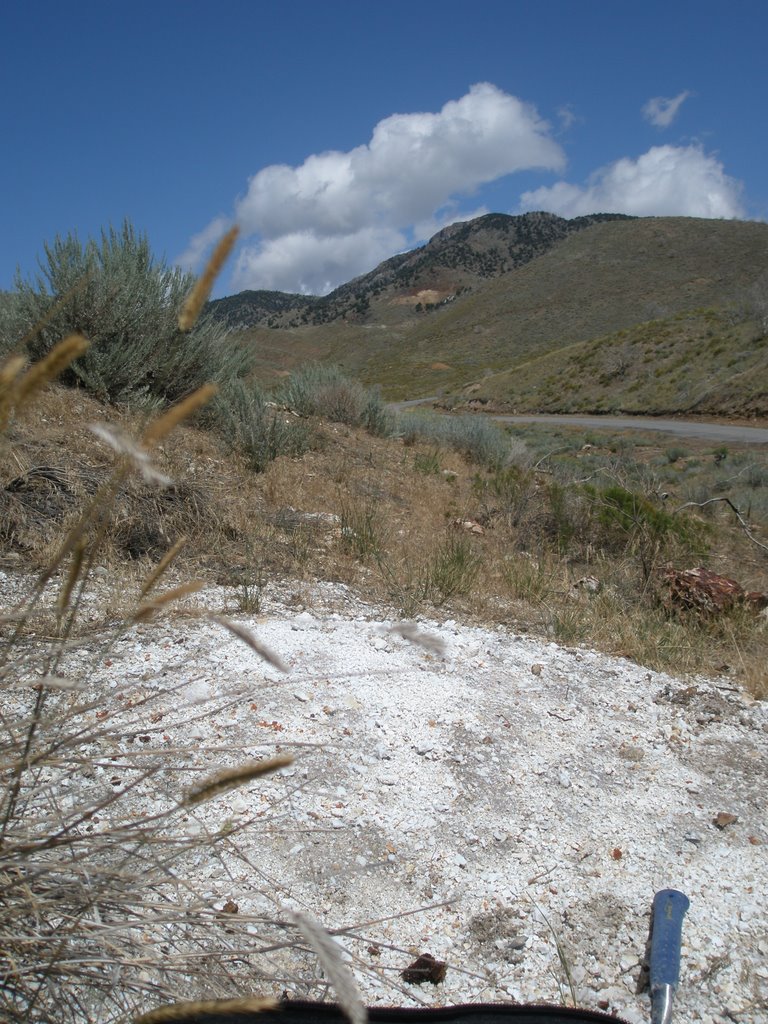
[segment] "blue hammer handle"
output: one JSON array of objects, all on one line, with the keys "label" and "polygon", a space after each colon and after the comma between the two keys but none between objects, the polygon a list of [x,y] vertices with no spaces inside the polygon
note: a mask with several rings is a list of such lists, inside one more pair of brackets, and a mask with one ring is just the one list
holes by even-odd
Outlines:
[{"label": "blue hammer handle", "polygon": [[663,984],[677,986],[679,979],[683,918],[690,905],[688,898],[680,891],[672,889],[666,889],[657,892],[653,900],[650,963],[650,980],[651,986]]},{"label": "blue hammer handle", "polygon": [[653,900],[650,960],[649,969],[653,1024],[666,1024],[671,1019],[672,999],[679,980],[683,918],[690,905],[688,898],[680,890],[666,889],[657,892]]}]

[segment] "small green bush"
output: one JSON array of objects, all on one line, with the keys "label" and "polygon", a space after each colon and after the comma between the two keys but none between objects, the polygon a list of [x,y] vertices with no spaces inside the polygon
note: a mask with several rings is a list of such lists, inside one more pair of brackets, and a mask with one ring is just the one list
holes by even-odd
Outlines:
[{"label": "small green bush", "polygon": [[369,500],[361,503],[344,502],[340,508],[341,548],[361,562],[380,561],[385,546],[382,537],[382,516],[375,503]]},{"label": "small green bush", "polygon": [[669,463],[674,463],[682,459],[687,457],[689,453],[687,449],[677,446],[673,446],[665,450],[665,457]]},{"label": "small green bush", "polygon": [[371,435],[381,437],[391,436],[395,431],[396,418],[392,412],[388,410],[382,399],[380,388],[376,386],[367,390],[366,403],[362,413],[362,424]]},{"label": "small green bush", "polygon": [[424,475],[436,475],[440,473],[441,467],[438,449],[434,449],[427,453],[417,452],[414,458],[414,469],[418,472]]},{"label": "small green bush", "polygon": [[346,376],[339,367],[319,364],[309,364],[294,372],[277,393],[278,400],[293,411],[305,417],[317,416],[352,426],[362,425],[374,436],[387,436],[393,432],[395,418],[385,407],[378,388],[366,389],[361,383]]},{"label": "small green bush", "polygon": [[584,521],[580,501],[580,496],[572,486],[564,485],[553,479],[548,485],[545,490],[550,520],[550,531],[553,537],[557,551],[561,554],[566,554],[578,532],[579,523]]},{"label": "small green bush", "polygon": [[513,527],[518,525],[530,505],[535,485],[535,473],[516,464],[495,470],[489,474],[476,474],[473,480],[473,492],[480,501],[483,515],[489,518],[500,516],[508,527]]},{"label": "small green bush", "polygon": [[423,578],[423,589],[424,597],[439,606],[454,596],[463,595],[469,592],[477,577],[481,564],[481,559],[474,551],[468,537],[452,533],[437,548],[428,561]]},{"label": "small green bush", "polygon": [[752,489],[759,489],[768,486],[768,466],[756,463],[752,463],[748,467],[743,479],[745,484]]},{"label": "small green bush", "polygon": [[241,380],[234,380],[215,397],[212,407],[212,423],[228,445],[244,453],[253,472],[263,472],[272,461],[283,455],[296,456],[303,454],[312,447],[312,436],[306,424],[289,422],[267,403],[263,394],[256,386]]},{"label": "small green bush", "polygon": [[657,507],[647,497],[617,485],[598,490],[590,488],[585,489],[592,499],[598,527],[596,539],[603,550],[615,553],[626,552],[635,553],[639,559],[644,578],[648,579],[662,554],[676,545],[688,551],[702,551],[704,547],[704,532],[701,525],[683,516],[675,516]]},{"label": "small green bush", "polygon": [[509,439],[498,425],[485,417],[470,414],[450,419],[449,437],[451,446],[469,462],[494,469],[502,467],[508,460],[510,452]]},{"label": "small green bush", "polygon": [[423,439],[432,440],[444,445],[446,440],[444,430],[439,423],[437,415],[418,412],[409,412],[399,417],[397,430],[405,445],[410,446]]},{"label": "small green bush", "polygon": [[[469,462],[491,469],[501,468],[509,462],[512,456],[512,445],[508,436],[501,427],[486,417],[472,414],[458,415],[439,415],[420,412],[410,412],[400,417],[398,425],[399,432],[405,444],[412,444],[419,440],[434,441],[458,452]],[[522,450],[519,442],[514,448],[517,454]]]}]

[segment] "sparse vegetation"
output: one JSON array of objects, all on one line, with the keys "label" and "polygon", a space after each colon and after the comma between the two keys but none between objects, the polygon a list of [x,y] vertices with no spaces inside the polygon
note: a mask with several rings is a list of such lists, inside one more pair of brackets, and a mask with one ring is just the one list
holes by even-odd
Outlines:
[{"label": "sparse vegetation", "polygon": [[468,594],[476,580],[482,564],[480,557],[474,549],[468,537],[451,532],[446,539],[440,542],[428,560],[423,577],[423,597],[439,608],[454,596]]},{"label": "sparse vegetation", "polygon": [[[258,613],[265,579],[337,579],[397,613],[460,615],[594,647],[674,672],[723,672],[758,696],[767,697],[768,632],[763,619],[740,607],[713,620],[676,615],[664,604],[662,567],[703,562],[754,590],[767,591],[768,463],[763,452],[692,444],[680,451],[668,441],[533,427],[508,431],[481,417],[410,413],[394,420],[379,396],[337,370],[316,366],[296,372],[273,401],[246,373],[251,359],[204,325],[191,350],[130,380],[146,350],[148,324],[162,321],[176,345],[169,307],[136,324],[140,343],[123,342],[112,319],[138,269],[153,269],[142,242],[128,231],[83,251],[71,240],[51,249],[53,260],[92,262],[72,284],[72,305],[111,259],[126,277],[108,314],[105,282],[93,289],[90,319],[67,319],[52,285],[34,287],[4,306],[3,346],[16,353],[20,330],[31,330],[28,349],[0,367],[0,527],[7,586],[21,595],[1,621],[0,683],[6,708],[0,739],[0,863],[2,1010],[9,1021],[119,1019],[151,995],[172,999],[180,989],[210,992],[220,969],[222,994],[230,994],[251,970],[241,954],[251,925],[277,945],[288,943],[282,922],[224,916],[214,897],[185,870],[191,856],[239,862],[238,825],[225,821],[215,833],[189,833],[192,806],[233,783],[250,784],[285,761],[238,768],[239,750],[231,749],[232,771],[210,780],[194,743],[169,767],[160,731],[140,734],[139,708],[153,710],[158,694],[82,689],[88,673],[104,666],[119,636],[183,604],[204,580],[230,585],[240,610]],[[220,384],[147,423],[148,409],[181,397],[206,369]],[[144,786],[160,798],[149,813],[137,800]],[[182,384],[167,385],[172,366],[190,369]],[[79,387],[41,389],[57,374]],[[75,324],[91,332],[94,344],[68,336]],[[224,706],[213,699],[194,713],[218,715]],[[85,424],[102,419],[102,448]],[[47,325],[29,324],[37,301]],[[38,571],[30,590],[23,589],[31,569]],[[113,332],[102,332],[100,310]]]},{"label": "sparse vegetation", "polygon": [[[264,367],[290,371],[302,346],[308,358],[339,362],[361,381],[380,384],[386,397],[394,400],[437,394],[450,401],[488,402],[510,411],[655,412],[766,416],[766,344],[758,299],[765,291],[764,268],[768,259],[768,226],[758,223],[681,218],[629,218],[577,224],[541,213],[515,219],[492,215],[446,229],[419,250],[397,256],[329,297],[300,302],[294,318],[283,311],[275,321],[274,296],[266,296],[265,314],[280,330],[251,326],[238,335],[265,350]],[[354,312],[360,290],[367,290],[369,305],[363,316]],[[238,305],[240,297],[232,295],[215,308]],[[439,303],[428,313],[416,311],[434,299]],[[242,297],[252,308],[254,292]],[[258,313],[250,324],[266,322]]]},{"label": "sparse vegetation", "polygon": [[278,400],[292,411],[304,417],[314,416],[349,425],[363,425],[373,433],[381,436],[389,432],[393,421],[386,413],[378,390],[365,388],[358,382],[345,375],[338,367],[319,364],[310,364],[293,373],[288,381],[278,392]]},{"label": "sparse vegetation", "polygon": [[485,417],[472,415],[446,416],[421,412],[410,412],[401,416],[396,427],[406,444],[413,444],[418,440],[436,441],[462,455],[468,463],[483,466],[490,469],[499,469],[515,458],[525,458],[524,446],[512,444],[508,435],[492,421]]},{"label": "sparse vegetation", "polygon": [[221,392],[217,395],[213,405],[213,422],[227,444],[245,455],[250,469],[256,472],[263,472],[270,463],[280,456],[299,456],[312,447],[312,433],[305,423],[290,419],[278,410],[255,384],[241,380],[234,380]]}]

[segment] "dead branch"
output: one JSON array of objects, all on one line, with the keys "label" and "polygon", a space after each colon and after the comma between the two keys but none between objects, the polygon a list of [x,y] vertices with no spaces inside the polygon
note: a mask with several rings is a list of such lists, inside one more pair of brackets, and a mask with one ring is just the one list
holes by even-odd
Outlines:
[{"label": "dead branch", "polygon": [[702,502],[688,502],[674,510],[673,514],[677,514],[687,508],[692,507],[702,508],[712,503],[719,502],[724,502],[729,506],[735,515],[737,520],[748,538],[757,546],[768,554],[768,546],[760,541],[754,536],[742,514],[729,498],[725,497],[714,497]]}]

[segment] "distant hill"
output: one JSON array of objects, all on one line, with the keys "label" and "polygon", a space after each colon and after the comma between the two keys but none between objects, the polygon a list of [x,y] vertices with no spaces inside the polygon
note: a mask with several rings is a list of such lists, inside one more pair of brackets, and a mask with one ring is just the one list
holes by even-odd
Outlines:
[{"label": "distant hill", "polygon": [[[238,331],[241,342],[254,345],[265,381],[307,359],[333,360],[368,383],[378,383],[392,399],[438,394],[521,411],[630,410],[768,416],[768,368],[764,354],[765,319],[755,315],[755,301],[768,309],[768,223],[683,218],[597,218],[572,222],[543,213],[514,218],[495,214],[445,229],[421,249],[394,257],[323,299],[301,298],[303,307],[273,297],[272,316],[287,318],[295,326],[269,330],[262,325]],[[322,316],[312,302],[328,303]],[[611,376],[612,359],[621,370]]]},{"label": "distant hill", "polygon": [[622,215],[600,214],[567,220],[550,213],[538,212],[515,216],[495,213],[448,226],[432,237],[426,245],[390,258],[368,273],[358,277],[321,297],[271,291],[249,290],[210,302],[208,310],[234,328],[258,327],[293,327],[331,323],[337,320],[365,321],[375,318],[375,310],[394,299],[406,314],[432,307],[471,290],[480,283],[506,273],[531,261],[573,233],[605,220],[630,219]]}]

